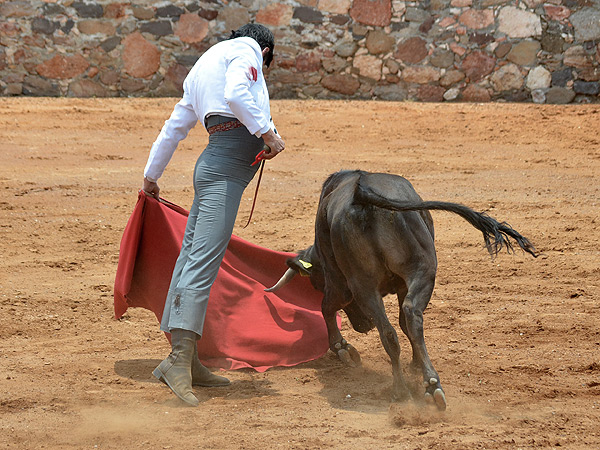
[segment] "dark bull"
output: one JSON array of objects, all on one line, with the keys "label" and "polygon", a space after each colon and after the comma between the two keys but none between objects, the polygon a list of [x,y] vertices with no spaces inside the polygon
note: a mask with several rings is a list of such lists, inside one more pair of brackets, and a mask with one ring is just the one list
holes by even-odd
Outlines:
[{"label": "dark bull", "polygon": [[397,335],[386,315],[382,297],[389,294],[397,294],[400,307],[400,327],[409,340],[412,348],[412,367],[421,369],[424,382],[426,402],[434,403],[440,411],[446,409],[446,400],[439,376],[428,355],[423,332],[423,313],[429,302],[433,291],[437,267],[433,222],[429,210],[443,210],[458,214],[482,232],[486,247],[493,257],[504,248],[510,253],[514,250],[510,237],[525,251],[537,258],[538,253],[528,240],[508,225],[460,204],[422,200],[408,180],[396,175],[358,171],[343,171],[331,175],[324,183],[316,216],[314,244],[296,257],[287,261],[289,268],[279,282],[267,291],[274,291],[285,285],[299,272],[309,276],[314,287],[323,292],[322,312],[328,331],[330,348],[346,364],[354,366],[360,363],[360,355],[342,336],[336,324],[336,311],[344,310],[354,329],[364,333],[376,327],[383,345],[391,360],[393,375],[393,399],[401,401],[411,397],[400,367],[400,348]]}]

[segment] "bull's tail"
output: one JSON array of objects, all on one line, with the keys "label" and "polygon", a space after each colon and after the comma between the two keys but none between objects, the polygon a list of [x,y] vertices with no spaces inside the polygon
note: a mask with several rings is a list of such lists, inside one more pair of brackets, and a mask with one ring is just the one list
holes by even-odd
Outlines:
[{"label": "bull's tail", "polygon": [[369,204],[382,208],[396,211],[441,210],[452,212],[462,217],[473,226],[482,232],[486,247],[491,255],[495,256],[505,247],[508,253],[514,252],[513,246],[509,238],[513,238],[520,248],[535,257],[540,255],[530,241],[504,222],[500,223],[486,214],[477,212],[468,207],[457,203],[434,201],[399,201],[387,198],[374,191],[370,187],[361,185],[360,180],[356,187],[354,202],[358,204]]}]

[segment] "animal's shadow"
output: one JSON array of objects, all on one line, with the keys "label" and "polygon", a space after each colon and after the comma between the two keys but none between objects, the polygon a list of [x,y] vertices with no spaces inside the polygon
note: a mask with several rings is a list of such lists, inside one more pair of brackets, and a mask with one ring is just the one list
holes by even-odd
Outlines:
[{"label": "animal's shadow", "polygon": [[[387,411],[393,402],[392,395],[392,385],[393,381],[388,362],[383,370],[372,369],[373,361],[365,361],[357,367],[347,367],[333,352],[329,352],[317,360],[304,364],[300,367],[315,368],[314,377],[322,386],[320,393],[333,408],[360,411],[377,411],[382,412]],[[421,389],[417,375],[407,370],[405,373],[406,381],[414,399],[418,399]],[[381,355],[381,358],[386,359],[386,356]]]}]

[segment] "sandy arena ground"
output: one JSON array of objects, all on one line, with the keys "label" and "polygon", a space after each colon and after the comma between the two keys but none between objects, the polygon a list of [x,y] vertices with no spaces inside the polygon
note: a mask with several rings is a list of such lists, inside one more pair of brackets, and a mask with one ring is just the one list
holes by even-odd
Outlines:
[{"label": "sandy arena ground", "polygon": [[[202,404],[197,408],[185,408],[150,373],[168,352],[168,343],[150,311],[132,308],[119,322],[113,318],[112,290],[121,234],[135,203],[149,148],[177,99],[118,99],[104,100],[0,98],[0,448],[225,449],[428,449],[600,448],[600,105],[542,106],[519,104],[432,104],[360,102],[273,101],[273,116],[289,148],[266,166],[252,225],[244,230],[254,191],[254,181],[245,194],[234,234],[274,250],[296,251],[312,244],[314,215],[322,182],[331,171],[356,168],[401,174],[411,180],[424,199],[460,202],[510,223],[544,253],[536,259],[520,252],[490,260],[478,231],[451,213],[434,212],[439,265],[436,288],[425,318],[426,341],[448,397],[446,413],[390,402],[391,368],[376,331],[360,336],[343,319],[344,335],[362,353],[363,367],[347,369],[330,353],[318,360],[292,368],[276,368],[261,374],[250,371],[226,372],[234,383],[228,388],[195,390]],[[192,198],[190,179],[194,161],[208,139],[204,130],[197,126],[179,148],[160,183],[163,197],[188,208]],[[385,300],[392,323],[397,324],[397,301],[392,296]],[[409,342],[401,335],[404,362],[410,359]]]}]

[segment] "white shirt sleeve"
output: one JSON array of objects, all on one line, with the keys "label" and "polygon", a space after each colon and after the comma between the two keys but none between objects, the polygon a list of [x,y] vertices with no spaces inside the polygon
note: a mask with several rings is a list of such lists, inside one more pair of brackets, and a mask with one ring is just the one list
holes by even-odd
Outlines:
[{"label": "white shirt sleeve", "polygon": [[263,112],[254,99],[249,89],[252,83],[257,82],[252,77],[251,68],[256,69],[257,62],[253,62],[248,58],[237,56],[229,62],[225,76],[226,80],[224,93],[226,102],[231,110],[235,115],[246,127],[251,134],[266,133],[271,127],[269,123],[269,118],[265,116]]},{"label": "white shirt sleeve", "polygon": [[149,157],[144,171],[144,175],[148,180],[156,182],[160,178],[173,155],[176,148],[179,142],[186,137],[189,132],[195,125],[198,119],[191,104],[188,100],[185,94],[182,99],[176,104],[170,117],[165,123],[151,149]]},{"label": "white shirt sleeve", "polygon": [[275,126],[272,118],[270,118],[269,123],[269,127],[271,130],[272,128],[274,132],[280,139],[281,137],[277,130]]}]

